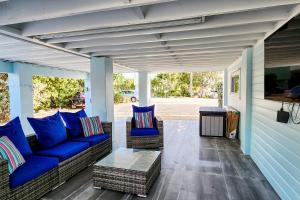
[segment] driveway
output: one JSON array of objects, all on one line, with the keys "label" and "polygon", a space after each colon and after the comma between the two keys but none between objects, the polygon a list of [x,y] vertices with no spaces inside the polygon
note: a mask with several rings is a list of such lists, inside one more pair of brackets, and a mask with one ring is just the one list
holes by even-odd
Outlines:
[{"label": "driveway", "polygon": [[[199,115],[198,111],[200,106],[215,106],[219,105],[217,99],[211,99],[189,98],[152,98],[151,100],[151,104],[155,104],[155,115],[160,116],[164,119],[176,119],[180,120],[185,119],[198,119]],[[126,103],[122,104],[116,104],[115,107],[115,117],[118,118],[127,118],[127,117],[132,115],[132,112],[131,103]],[[136,106],[139,103],[135,103]]]}]

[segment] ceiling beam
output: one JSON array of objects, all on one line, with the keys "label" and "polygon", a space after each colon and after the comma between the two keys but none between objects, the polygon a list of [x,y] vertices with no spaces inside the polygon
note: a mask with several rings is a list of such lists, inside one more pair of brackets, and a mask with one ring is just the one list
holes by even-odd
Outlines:
[{"label": "ceiling beam", "polygon": [[76,0],[72,1],[66,0],[42,0],[44,1],[36,0],[10,0],[5,4],[1,5],[0,10],[0,25],[4,25],[21,23],[64,17],[103,11],[115,10],[125,8],[147,5],[165,2],[175,1],[173,0],[133,0],[125,2],[124,0]]},{"label": "ceiling beam", "polygon": [[[230,53],[223,52],[225,53],[207,54],[201,54],[183,55],[177,55],[176,57],[179,59],[187,59],[202,58],[206,59],[211,58],[221,58],[234,57],[238,57],[242,54],[240,53],[241,52],[237,53],[228,52]],[[158,61],[164,59],[166,59],[175,58],[171,55],[162,55],[164,56],[150,57],[146,57],[138,58],[140,57],[134,58],[113,58],[113,60],[118,62],[127,61],[141,61],[146,60],[144,61],[151,60],[156,60]]]},{"label": "ceiling beam", "polygon": [[196,45],[192,45],[180,46],[164,48],[165,47],[159,47],[140,49],[122,50],[110,51],[108,50],[100,51],[92,53],[92,55],[96,55],[109,56],[114,55],[131,54],[159,52],[173,51],[177,51],[190,50],[190,51],[195,50],[205,50],[221,48],[233,47],[250,46],[248,47],[253,46],[256,42],[256,40],[247,40],[247,41],[227,42],[210,44]]},{"label": "ceiling beam", "polygon": [[180,40],[189,39],[206,38],[226,36],[230,36],[237,35],[258,33],[267,32],[274,28],[274,23],[258,23],[260,24],[245,25],[229,27],[202,30],[186,31],[170,33],[165,33],[161,36],[161,40],[152,35],[146,36],[126,37],[124,42],[124,38],[118,38],[96,39],[92,40],[82,41],[68,43],[64,46],[69,49],[90,47],[103,45],[107,44],[111,44],[110,42],[117,44],[118,41],[126,44],[133,43],[152,42],[163,41]]},{"label": "ceiling beam", "polygon": [[[210,48],[221,47],[238,46],[247,45],[251,46],[255,44],[257,40],[244,40],[238,41],[240,40],[234,40],[236,41],[222,42],[217,42],[205,44],[197,43],[185,45],[184,44],[180,45],[172,46],[171,45],[163,46],[165,50],[176,50],[195,49],[199,49]],[[162,49],[161,45],[154,45],[150,47],[150,46],[145,45],[145,47],[141,46],[136,47],[134,46],[129,47],[121,49],[109,48],[99,48],[101,49],[90,47],[92,48],[87,48],[79,51],[82,53],[86,53],[99,52],[97,53],[104,52],[114,52],[112,51],[121,52],[127,52],[134,51],[143,52],[144,50],[149,51],[157,50]],[[152,44],[154,43],[149,43]]]},{"label": "ceiling beam", "polygon": [[136,13],[139,18],[141,19],[145,19],[146,14],[142,7],[138,6],[139,7],[134,7],[133,9]]},{"label": "ceiling beam", "polygon": [[[217,0],[213,1],[209,0],[187,0],[183,1],[178,1],[170,2],[167,4],[155,4],[148,7],[146,19],[141,19],[137,17],[135,12],[130,9],[123,9],[116,11],[112,11],[93,13],[72,16],[55,19],[36,21],[25,24],[22,35],[29,36],[58,33],[63,32],[77,31],[91,29],[108,27],[129,25],[128,23],[133,24],[150,23],[162,21],[167,21],[191,18],[202,16],[207,16],[238,12],[246,11],[284,5],[292,5],[300,2],[300,0],[250,0],[252,1],[246,0]],[[27,16],[32,16],[37,10],[29,12]],[[4,22],[9,20],[9,18],[5,18]],[[59,6],[62,4],[54,2]],[[21,12],[18,10],[13,13]],[[41,10],[45,13],[48,13]],[[9,10],[5,12],[9,12]]]},{"label": "ceiling beam", "polygon": [[[235,47],[221,48],[202,50],[189,50],[177,51],[167,52],[169,51],[163,52],[152,52],[142,53],[128,54],[116,55],[112,57],[119,58],[125,58],[144,57],[150,57],[168,55],[190,55],[195,54],[193,55],[203,54],[207,54],[211,53],[212,54],[217,53],[230,52],[234,52],[234,53],[238,52],[242,52],[247,47],[243,46],[241,47]],[[92,56],[100,56],[102,55],[95,54]]]},{"label": "ceiling beam", "polygon": [[[290,7],[279,7],[277,8],[267,9],[256,11],[251,11],[247,12],[237,13],[215,16],[208,17],[206,23],[197,23],[182,25],[181,24],[174,26],[164,26],[153,28],[146,28],[140,29],[137,27],[141,25],[136,25],[137,29],[135,30],[126,30],[127,27],[124,27],[124,30],[120,29],[118,31],[114,31],[102,33],[103,29],[73,32],[50,35],[53,39],[46,40],[50,43],[63,43],[67,42],[88,40],[92,39],[105,38],[117,37],[134,36],[140,35],[159,34],[163,33],[184,31],[195,30],[201,30],[206,29],[223,27],[230,26],[235,26],[249,24],[265,22],[273,22],[283,20],[287,17]],[[46,39],[47,35],[45,36],[41,36],[42,39]],[[129,25],[132,27],[133,25]]]}]

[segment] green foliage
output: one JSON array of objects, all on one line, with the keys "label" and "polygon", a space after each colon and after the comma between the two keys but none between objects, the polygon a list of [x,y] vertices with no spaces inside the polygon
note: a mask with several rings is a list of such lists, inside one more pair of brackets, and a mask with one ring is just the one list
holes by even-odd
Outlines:
[{"label": "green foliage", "polygon": [[126,101],[127,102],[128,100],[121,95],[121,91],[124,90],[133,90],[135,89],[134,80],[132,79],[127,79],[123,76],[124,75],[120,73],[117,73],[113,74],[114,94],[114,102],[117,103],[122,103]]},{"label": "green foliage", "polygon": [[65,108],[70,107],[70,99],[78,92],[83,92],[84,88],[84,81],[79,79],[63,78],[51,77],[37,76],[33,76],[33,91],[34,111],[37,112],[40,110],[46,110],[54,108]]},{"label": "green foliage", "polygon": [[8,84],[8,75],[3,73],[0,73],[0,123],[4,123],[8,121],[10,117],[9,105],[9,101]]},{"label": "green foliage", "polygon": [[218,106],[221,107],[223,106],[223,83],[224,82],[221,81],[217,82],[216,86],[216,90],[218,95]]},{"label": "green foliage", "polygon": [[184,96],[188,97],[189,95],[189,73],[159,73],[161,74],[157,74],[155,78],[151,81],[152,93],[155,96],[159,97],[180,96]]},{"label": "green foliage", "polygon": [[190,82],[190,73],[163,73],[157,74],[155,78],[151,81],[152,89],[152,95],[159,97],[166,97],[173,96],[180,97],[197,96],[203,98],[207,98],[211,97],[212,91],[216,91],[216,87],[221,78],[218,72],[203,72],[199,73],[192,73],[192,95],[189,90]]}]

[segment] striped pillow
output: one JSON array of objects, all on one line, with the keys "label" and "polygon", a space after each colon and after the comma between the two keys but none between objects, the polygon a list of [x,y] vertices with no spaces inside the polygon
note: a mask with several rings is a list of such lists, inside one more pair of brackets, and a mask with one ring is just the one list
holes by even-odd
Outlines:
[{"label": "striped pillow", "polygon": [[88,117],[80,118],[80,119],[83,129],[84,136],[87,137],[95,135],[103,134],[104,133],[99,116],[95,116],[97,117]]},{"label": "striped pillow", "polygon": [[19,151],[11,141],[8,137],[4,136],[0,138],[0,158],[8,161],[8,166],[9,174],[12,174],[17,168],[25,163],[25,160]]},{"label": "striped pillow", "polygon": [[136,112],[134,113],[136,128],[153,128],[152,113],[152,111],[148,111],[150,112]]}]

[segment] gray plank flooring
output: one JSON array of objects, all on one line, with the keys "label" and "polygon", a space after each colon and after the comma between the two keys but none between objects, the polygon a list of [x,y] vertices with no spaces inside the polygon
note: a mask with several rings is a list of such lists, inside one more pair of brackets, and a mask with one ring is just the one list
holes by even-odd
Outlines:
[{"label": "gray plank flooring", "polygon": [[[43,198],[45,200],[149,200],[245,200],[273,200],[280,199],[250,157],[243,155],[237,141],[233,141],[222,138],[199,137],[197,120],[169,120],[165,122],[165,147],[162,151],[162,170],[160,175],[151,189],[149,195],[145,198],[138,197],[134,195],[107,190],[99,190],[93,188],[92,177],[92,167],[88,168],[61,186],[57,188]],[[115,123],[115,133],[113,137],[113,144],[114,148],[125,147],[125,120],[119,118]]]}]

